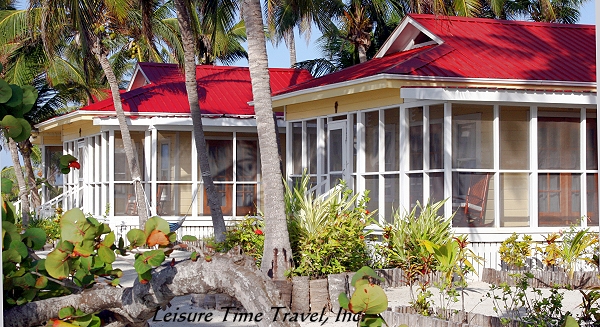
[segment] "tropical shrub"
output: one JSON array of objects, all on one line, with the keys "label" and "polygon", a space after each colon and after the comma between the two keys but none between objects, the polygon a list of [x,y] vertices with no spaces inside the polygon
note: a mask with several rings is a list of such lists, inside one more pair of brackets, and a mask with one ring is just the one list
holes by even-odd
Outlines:
[{"label": "tropical shrub", "polygon": [[592,258],[594,248],[592,247],[598,243],[597,234],[589,232],[589,228],[577,230],[576,226],[571,226],[569,230],[563,234],[563,241],[560,247],[560,260],[561,264],[568,273],[569,277],[572,278],[578,261],[583,261],[590,264],[594,263]]},{"label": "tropical shrub", "polygon": [[238,247],[245,254],[253,257],[257,265],[260,266],[263,253],[264,243],[264,222],[262,219],[254,217],[247,217],[243,220],[235,223],[233,227],[229,228],[226,234],[225,242],[221,243],[215,243],[213,238],[210,243],[215,249],[218,252],[226,252],[236,247]]},{"label": "tropical shrub", "polygon": [[[299,275],[317,278],[336,273],[355,271],[366,265],[371,260],[366,241],[368,234],[365,229],[371,220],[372,213],[368,212],[366,208],[368,197],[355,195],[342,184],[338,185],[327,194],[320,196],[316,196],[309,192],[309,177],[305,175],[293,188],[287,187],[285,197],[288,228],[291,247],[294,254],[294,269],[288,272],[289,275]],[[243,221],[239,222],[227,231],[225,242],[221,244],[210,242],[217,252],[225,252],[237,247],[245,254],[253,257],[260,266],[264,244],[264,220],[254,217],[246,217]]]},{"label": "tropical shrub", "polygon": [[51,243],[59,239],[60,239],[60,216],[56,214],[56,216],[48,218],[39,218],[35,217],[29,222],[29,227],[34,227],[42,229],[46,235],[46,243]]},{"label": "tropical shrub", "polygon": [[285,197],[288,220],[288,229],[290,233],[290,241],[294,255],[295,267],[291,274],[317,278],[332,274],[358,270],[369,262],[370,257],[366,241],[367,233],[365,229],[370,222],[373,214],[366,209],[368,200],[367,194],[361,197],[350,190],[342,183],[338,185],[325,194],[316,196],[314,192],[309,191],[309,176],[305,175],[292,189],[286,183],[286,192]]},{"label": "tropical shrub", "polygon": [[499,251],[500,257],[503,262],[507,264],[510,269],[523,268],[525,265],[527,258],[531,256],[532,250],[532,239],[531,235],[523,235],[522,240],[518,240],[519,236],[515,232],[503,242],[502,241]]},{"label": "tropical shrub", "polygon": [[411,211],[402,215],[397,211],[393,217],[393,223],[382,226],[383,232],[383,241],[377,247],[377,253],[381,259],[380,266],[385,267],[397,267],[402,268],[406,283],[412,287],[413,283],[419,275],[424,275],[434,271],[439,264],[433,253],[428,250],[424,243],[443,245],[451,242],[453,235],[451,229],[451,218],[445,218],[437,213],[443,207],[445,200],[433,204],[429,203],[423,206],[418,202]]}]

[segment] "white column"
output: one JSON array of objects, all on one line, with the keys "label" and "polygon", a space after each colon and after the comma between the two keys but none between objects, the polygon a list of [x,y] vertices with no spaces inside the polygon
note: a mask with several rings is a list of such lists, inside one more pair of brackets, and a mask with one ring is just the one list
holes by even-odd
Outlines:
[{"label": "white column", "polygon": [[500,227],[500,192],[501,194],[500,185],[500,175],[499,171],[500,159],[500,123],[499,119],[500,115],[500,105],[493,105],[493,154],[494,158],[493,164],[494,172],[491,176],[495,176],[493,185],[494,189],[494,201],[493,205],[494,211],[494,227]]},{"label": "white column", "polygon": [[445,217],[450,217],[452,214],[452,170],[452,104],[447,101],[444,105],[444,126],[443,124],[444,141],[444,197],[449,200],[445,203],[444,212]]},{"label": "white column", "polygon": [[537,143],[538,143],[537,136],[537,121],[538,117],[537,106],[530,106],[530,144],[529,148],[530,164],[530,169],[531,173],[530,178],[530,190],[529,194],[530,202],[530,227],[538,227],[538,166]]}]

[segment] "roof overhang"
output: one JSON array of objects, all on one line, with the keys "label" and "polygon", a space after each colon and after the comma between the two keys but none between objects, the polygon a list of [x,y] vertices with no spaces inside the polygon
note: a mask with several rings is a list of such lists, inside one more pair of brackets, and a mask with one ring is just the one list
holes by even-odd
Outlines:
[{"label": "roof overhang", "polygon": [[436,101],[482,102],[491,103],[512,103],[533,104],[572,105],[592,106],[597,104],[597,97],[596,93],[590,92],[574,92],[566,91],[560,92],[549,90],[525,90],[503,89],[469,88],[434,88],[430,87],[422,88],[414,87],[401,88],[400,95],[405,101],[407,105],[411,101],[431,100]]},{"label": "roof overhang", "polygon": [[[118,126],[118,120],[114,112],[98,111],[82,111],[78,110],[61,116],[56,117],[35,125],[36,128],[41,132],[47,131],[60,126],[73,123],[79,121],[92,121],[93,125],[102,126]],[[127,117],[127,121],[128,125],[133,127],[138,126],[193,126],[190,114],[172,114],[150,113],[125,113]],[[256,128],[256,120],[254,115],[244,115],[227,117],[222,115],[202,115],[202,122],[203,126],[212,128],[213,127],[221,128],[226,127],[247,127]],[[277,119],[279,127],[284,127],[285,125],[282,119]]]}]

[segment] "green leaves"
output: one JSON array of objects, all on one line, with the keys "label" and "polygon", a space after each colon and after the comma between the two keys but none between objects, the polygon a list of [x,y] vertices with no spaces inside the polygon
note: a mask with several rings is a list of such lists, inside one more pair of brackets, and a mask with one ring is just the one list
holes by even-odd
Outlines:
[{"label": "green leaves", "polygon": [[343,292],[337,297],[341,307],[354,313],[363,313],[360,326],[366,326],[379,327],[385,322],[379,314],[387,310],[388,302],[387,296],[381,287],[371,283],[371,278],[381,279],[372,268],[365,266],[358,270],[353,278],[351,284],[356,288],[350,299]]},{"label": "green leaves", "polygon": [[163,250],[153,250],[144,252],[136,257],[134,264],[135,269],[138,274],[138,279],[143,283],[147,283],[151,278],[150,270],[154,267],[160,265],[165,259],[165,254]]},{"label": "green leaves", "polygon": [[9,84],[0,78],[0,128],[4,129],[7,136],[14,139],[15,142],[20,142],[26,140],[31,134],[31,125],[23,118],[25,113],[29,112],[35,105],[38,95],[38,91],[32,86],[26,86],[22,87],[14,84]]},{"label": "green leaves", "polygon": [[144,231],[143,231],[139,229],[131,229],[127,234],[127,238],[129,242],[131,247],[134,248],[138,247],[144,244],[145,244],[146,237]]},{"label": "green leaves", "polygon": [[24,232],[22,236],[24,242],[26,246],[31,248],[34,250],[38,250],[42,249],[46,242],[46,234],[42,229],[38,228],[30,228]]},{"label": "green leaves", "polygon": [[[106,224],[100,223],[95,219],[91,217],[86,217],[80,209],[75,208],[65,212],[61,220],[61,241],[56,249],[49,254],[46,260],[46,267],[49,274],[53,277],[60,279],[68,277],[72,271],[77,270],[75,283],[85,286],[94,282],[93,275],[111,275],[112,268],[111,264],[115,261],[116,257],[114,250],[115,235]],[[94,257],[91,261],[87,258]],[[103,240],[101,235],[105,235]]]},{"label": "green leaves", "polygon": [[70,172],[71,168],[75,168],[80,169],[80,165],[77,161],[78,159],[71,155],[67,154],[68,155],[64,155],[59,158],[59,168],[63,174],[67,174]]},{"label": "green leaves", "polygon": [[55,250],[49,253],[47,257],[45,266],[48,273],[53,277],[60,280],[67,278],[70,274],[71,270],[71,263],[68,259],[73,248],[73,245],[65,241],[61,241]]}]

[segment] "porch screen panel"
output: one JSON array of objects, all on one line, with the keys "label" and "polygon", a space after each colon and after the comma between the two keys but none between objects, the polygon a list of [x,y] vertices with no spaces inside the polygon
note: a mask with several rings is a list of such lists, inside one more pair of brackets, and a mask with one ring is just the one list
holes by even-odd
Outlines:
[{"label": "porch screen panel", "polygon": [[[409,170],[419,170],[423,169],[423,109],[419,107],[420,108],[412,108],[408,110],[409,139]],[[413,203],[411,195],[411,205],[415,204]],[[422,196],[422,192],[419,198],[419,200]]]},{"label": "porch screen panel", "polygon": [[587,111],[586,128],[586,169],[591,170],[598,170],[598,155],[597,132],[597,124],[596,113],[589,110]]},{"label": "porch screen panel", "polygon": [[44,150],[45,164],[45,173],[46,179],[48,183],[51,187],[44,186],[46,200],[50,200],[59,195],[62,194],[63,183],[63,179],[64,175],[60,171],[59,164],[59,160],[63,153],[63,146],[46,146]]},{"label": "porch screen panel", "polygon": [[579,131],[580,119],[573,117],[538,117],[538,161],[539,169],[558,169],[562,170],[579,169],[580,165],[580,144]]},{"label": "porch screen panel", "polygon": [[453,168],[458,168],[467,169],[471,168],[478,169],[492,169],[494,160],[493,147],[493,106],[453,104],[452,109],[452,118]]},{"label": "porch screen panel", "polygon": [[157,168],[158,176],[157,180],[162,181],[191,181],[192,172],[191,159],[192,148],[191,147],[192,141],[191,136],[191,132],[172,132],[158,131],[157,154]]},{"label": "porch screen panel", "polygon": [[309,174],[317,174],[317,120],[309,120],[306,124],[306,135],[307,151],[308,159],[307,157],[308,171]]},{"label": "porch screen panel", "polygon": [[386,222],[391,223],[393,222],[393,213],[398,209],[399,205],[399,175],[394,174],[394,175],[384,175],[385,187],[385,198],[384,217]]},{"label": "porch screen panel", "polygon": [[114,212],[116,216],[134,216],[138,214],[137,211],[135,192],[134,186],[131,184],[114,184]]},{"label": "porch screen panel", "polygon": [[444,200],[444,176],[442,172],[438,172],[434,173],[429,173],[430,193],[429,197],[429,201],[432,203],[438,202]]},{"label": "porch screen panel", "polygon": [[504,106],[500,108],[500,169],[529,169],[529,107],[506,107]]},{"label": "porch screen panel", "polygon": [[501,173],[500,178],[500,227],[526,227],[530,226],[529,199],[529,173]]},{"label": "porch screen panel", "polygon": [[373,111],[365,113],[365,171],[370,172],[375,172],[379,171],[379,111]]},{"label": "porch screen panel", "polygon": [[[370,200],[367,205],[367,209],[371,212],[379,209],[379,175],[372,175],[370,176],[365,176],[365,189],[369,191],[369,196]],[[379,211],[376,215],[380,215]]]},{"label": "porch screen panel", "polygon": [[395,108],[393,109],[384,110],[385,124],[385,171],[399,171],[399,109]]},{"label": "porch screen panel", "polygon": [[238,140],[236,147],[237,158],[236,159],[236,177],[238,181],[257,181],[257,177],[259,172],[258,151],[258,142],[255,140]]},{"label": "porch screen panel", "polygon": [[594,174],[589,174],[586,176],[587,196],[587,212],[586,217],[588,226],[598,226],[599,222],[598,217],[599,217],[598,190],[598,174],[596,173]]},{"label": "porch screen panel", "polygon": [[413,174],[408,174],[409,180],[409,187],[410,207],[411,211],[416,205],[417,201],[423,204],[423,173],[415,173]]},{"label": "porch screen panel", "polygon": [[444,110],[443,105],[437,105],[429,107],[429,132],[430,156],[429,169],[443,169],[444,147],[444,135],[443,128]]},{"label": "porch screen panel", "polygon": [[256,213],[256,206],[258,203],[257,182],[259,171],[259,165],[258,144],[257,140],[238,140],[236,146],[236,177],[238,184],[236,187],[236,216],[242,216]]},{"label": "porch screen panel", "polygon": [[338,172],[342,171],[343,164],[342,160],[343,160],[342,150],[343,152],[343,134],[342,130],[338,129],[334,129],[328,132],[330,137],[329,141],[331,145],[330,151],[329,166],[329,172]]},{"label": "porch screen panel", "polygon": [[538,215],[539,213],[538,223],[540,227],[561,226],[580,225],[581,212],[580,208],[581,198],[581,174],[567,173],[540,173],[538,176]]},{"label": "porch screen panel", "polygon": [[[234,191],[233,176],[233,167],[234,163],[233,156],[233,139],[208,139],[206,142],[209,155],[209,164],[214,184],[221,198],[221,208],[224,215],[231,215],[233,211],[233,195]],[[208,206],[207,196],[204,184],[200,184],[202,191],[202,201],[198,201],[198,209],[200,215],[210,215],[210,210]],[[199,177],[201,175],[200,166],[198,168]]]},{"label": "porch screen panel", "polygon": [[488,172],[454,172],[452,178],[453,182],[452,189],[452,203],[453,209],[456,213],[453,220],[453,226],[458,227],[494,227],[494,199],[495,195],[494,184],[494,173]]},{"label": "porch screen panel", "polygon": [[[115,147],[114,160],[114,181],[132,181],[131,175],[127,161],[123,144],[120,132],[115,132],[114,149]],[[139,169],[141,174],[141,180],[144,181],[145,177],[144,171],[146,166],[144,152],[145,137],[144,132],[130,131],[131,138],[134,144],[134,152],[137,153],[137,157],[139,165]]]},{"label": "porch screen panel", "polygon": [[291,137],[292,139],[291,144],[292,142],[292,158],[293,174],[299,175],[302,174],[303,169],[302,166],[302,122],[293,122],[292,125]]}]

